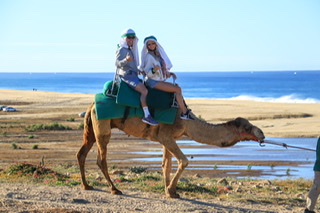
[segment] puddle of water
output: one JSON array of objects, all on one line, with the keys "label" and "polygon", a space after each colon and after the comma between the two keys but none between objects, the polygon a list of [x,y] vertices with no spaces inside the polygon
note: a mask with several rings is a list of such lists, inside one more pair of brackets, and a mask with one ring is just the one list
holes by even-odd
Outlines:
[{"label": "puddle of water", "polygon": [[[247,141],[238,143],[234,146],[226,148],[222,148],[198,143],[194,141],[178,141],[178,143],[185,155],[188,156],[189,161],[189,165],[195,168],[187,168],[190,169],[203,169],[214,170],[215,165],[201,164],[192,164],[192,161],[217,161],[217,169],[229,170],[234,169],[247,170],[249,166],[237,165],[218,165],[218,161],[265,161],[300,162],[299,166],[254,166],[256,165],[251,166],[251,170],[260,170],[263,174],[258,178],[271,179],[282,179],[299,178],[312,179],[314,174],[313,167],[316,157],[316,153],[313,151],[291,148],[286,149],[285,147],[270,144],[266,144],[262,148],[257,142],[251,141]],[[282,144],[284,143],[288,145],[312,149],[316,149],[317,138],[266,138],[266,141],[270,141]],[[132,158],[131,161],[162,161],[162,153],[162,149],[158,149],[146,150],[142,152],[135,152],[132,154],[142,154],[155,155],[155,157],[147,158]],[[187,149],[182,147],[187,146]]]}]

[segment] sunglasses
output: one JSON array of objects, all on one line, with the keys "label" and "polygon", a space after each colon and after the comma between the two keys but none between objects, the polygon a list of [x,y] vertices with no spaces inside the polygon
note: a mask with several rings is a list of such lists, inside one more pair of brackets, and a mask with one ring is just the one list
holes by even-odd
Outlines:
[{"label": "sunglasses", "polygon": [[155,45],[157,43],[152,42],[154,43],[148,43],[147,46]]},{"label": "sunglasses", "polygon": [[127,36],[127,39],[135,39],[135,36]]}]

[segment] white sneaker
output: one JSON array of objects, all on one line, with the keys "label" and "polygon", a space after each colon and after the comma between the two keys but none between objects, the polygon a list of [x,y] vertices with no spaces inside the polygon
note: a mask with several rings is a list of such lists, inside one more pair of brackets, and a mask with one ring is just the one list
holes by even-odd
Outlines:
[{"label": "white sneaker", "polygon": [[190,110],[188,110],[185,114],[181,113],[180,118],[184,120],[193,120],[195,119],[191,117],[190,114]]}]

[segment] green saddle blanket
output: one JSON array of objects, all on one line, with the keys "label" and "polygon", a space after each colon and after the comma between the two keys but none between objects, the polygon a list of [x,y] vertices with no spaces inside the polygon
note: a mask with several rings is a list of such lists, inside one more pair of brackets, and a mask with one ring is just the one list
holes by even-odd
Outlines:
[{"label": "green saddle blanket", "polygon": [[[137,92],[129,87],[125,82],[121,82],[119,88],[115,87],[118,89],[118,93],[117,97],[106,96],[105,94],[107,90],[111,88],[112,82],[108,81],[104,86],[103,93],[96,94],[95,99],[95,103],[97,118],[99,120],[108,119],[123,118],[127,112],[127,117],[140,117],[142,118],[144,114],[140,104],[140,93]],[[173,93],[169,93],[149,88],[147,102],[150,112],[156,121],[167,124],[173,124],[175,120],[178,109],[171,107],[173,99]],[[126,107],[130,109],[126,112]]]},{"label": "green saddle blanket", "polygon": [[[119,94],[116,97],[116,103],[122,105],[134,107],[141,107],[140,100],[140,93],[134,90],[128,86],[125,82],[121,81],[119,86],[118,87],[115,83],[114,88],[113,95]],[[170,93],[150,88],[148,88],[147,105],[152,108],[162,108],[167,109],[172,107],[173,100],[174,96],[174,93]],[[113,81],[109,81],[104,84],[103,93],[104,94],[106,94],[106,91],[111,89]]]}]

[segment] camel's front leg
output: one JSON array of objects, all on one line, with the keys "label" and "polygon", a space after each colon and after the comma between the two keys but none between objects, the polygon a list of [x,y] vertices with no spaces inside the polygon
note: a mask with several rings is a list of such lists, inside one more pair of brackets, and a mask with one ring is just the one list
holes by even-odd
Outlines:
[{"label": "camel's front leg", "polygon": [[175,156],[178,162],[178,168],[168,187],[166,187],[166,196],[169,197],[174,198],[178,198],[180,197],[178,193],[177,195],[176,188],[177,184],[181,175],[183,171],[187,166],[188,164],[188,160],[184,154],[182,152],[174,140],[173,140],[168,143],[164,144],[163,144],[166,148],[169,151]]},{"label": "camel's front leg", "polygon": [[170,183],[170,176],[172,169],[172,155],[163,145],[163,157],[162,166],[164,178],[165,183],[165,187],[166,191]]}]

